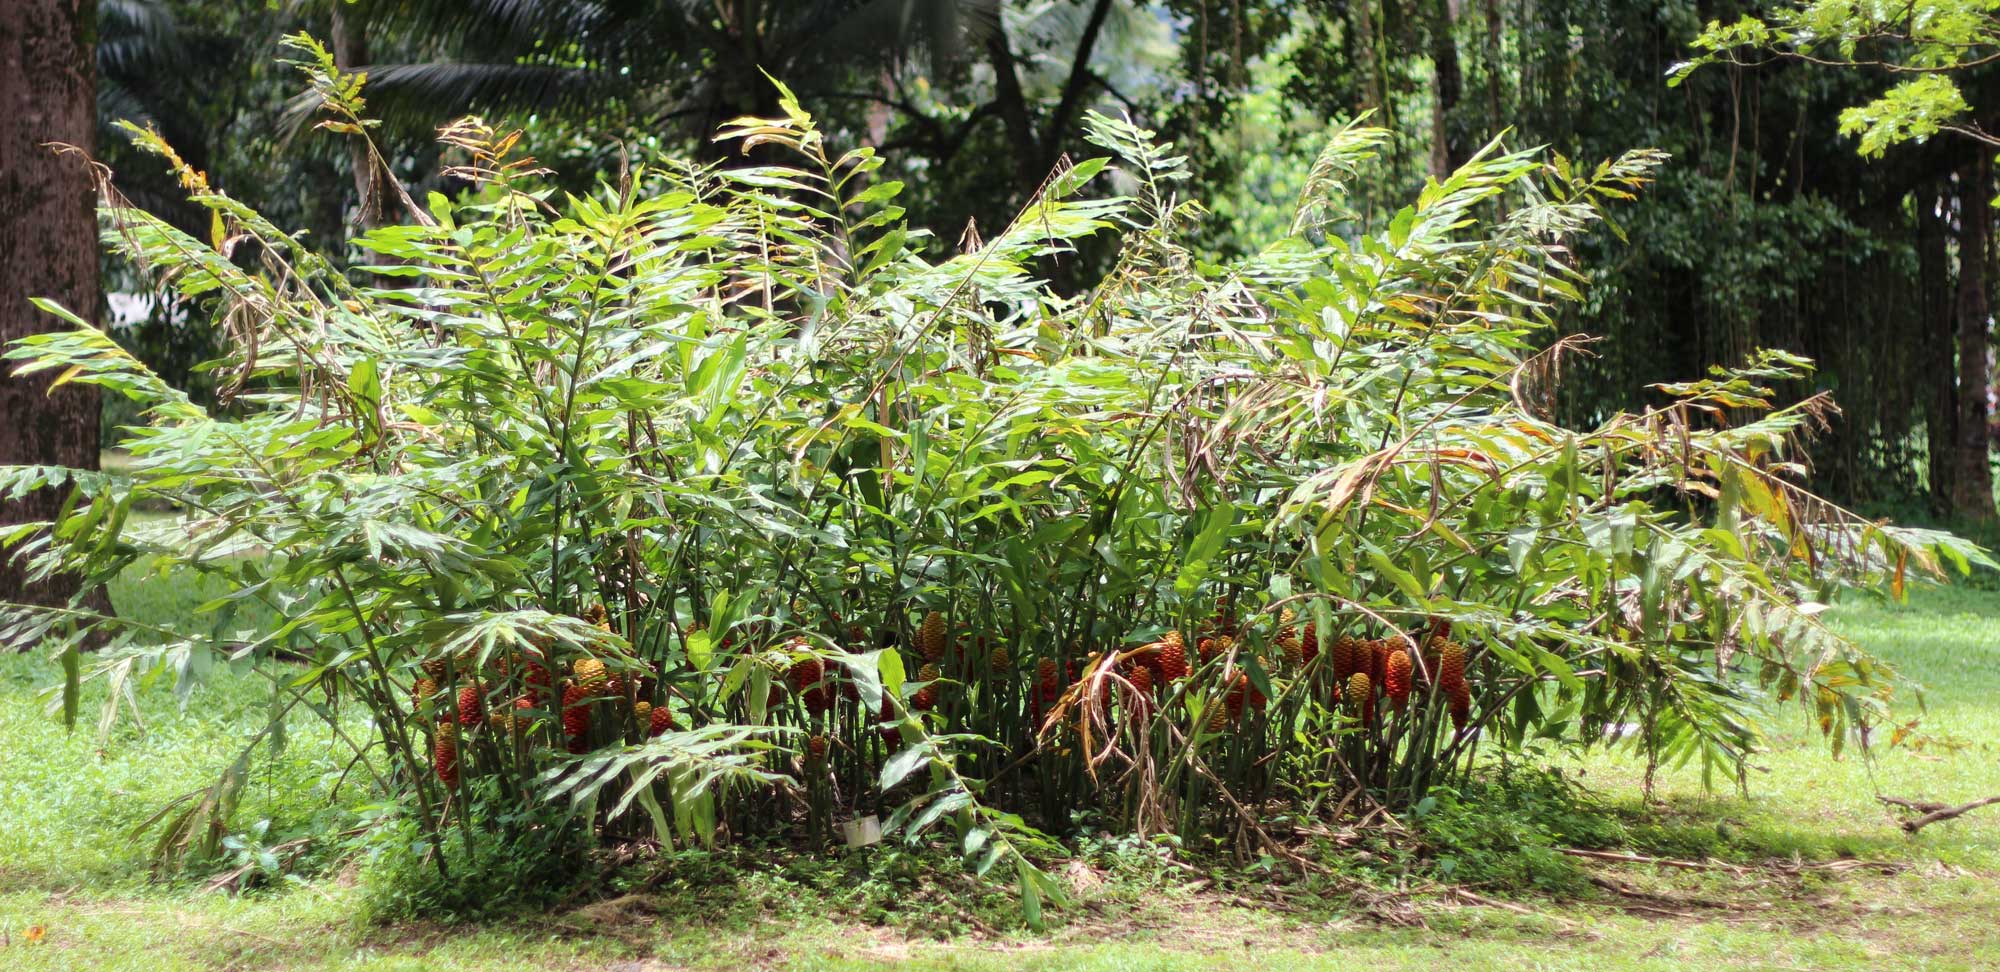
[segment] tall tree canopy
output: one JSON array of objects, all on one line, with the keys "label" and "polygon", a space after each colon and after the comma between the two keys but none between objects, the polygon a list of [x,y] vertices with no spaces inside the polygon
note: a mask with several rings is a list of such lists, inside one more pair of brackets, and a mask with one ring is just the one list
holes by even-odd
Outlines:
[{"label": "tall tree canopy", "polygon": [[[898,203],[946,249],[968,228],[1000,226],[1066,151],[1083,109],[1128,114],[1171,139],[1189,157],[1190,193],[1216,205],[1198,230],[1211,251],[1243,254],[1265,245],[1304,183],[1325,126],[1367,112],[1398,135],[1353,201],[1363,213],[1399,204],[1418,183],[1457,166],[1493,137],[1591,159],[1646,145],[1672,153],[1658,186],[1578,254],[1593,270],[1588,302],[1563,312],[1565,329],[1603,335],[1592,359],[1575,361],[1557,409],[1583,420],[1634,404],[1630,389],[1696,377],[1764,345],[1811,355],[1840,404],[1812,451],[1818,484],[1848,499],[1980,516],[1990,512],[1986,388],[1990,171],[1978,136],[1994,127],[1976,107],[2000,105],[1986,51],[1993,24],[1964,0],[1904,4],[1890,21],[1847,24],[1864,35],[1847,44],[1834,35],[1844,3],[1778,4],[1703,0],[1273,2],[1180,0],[775,0],[693,4],[655,0],[329,0],[272,7],[259,0],[122,0],[105,12],[107,111],[149,117],[238,194],[317,236],[332,255],[365,222],[402,219],[340,140],[306,135],[307,114],[273,64],[278,36],[301,28],[333,39],[345,65],[365,72],[389,170],[418,191],[457,192],[434,147],[433,128],[468,110],[524,127],[525,147],[579,189],[618,173],[624,146],[693,148],[718,161],[726,149],[706,137],[723,118],[772,109],[769,76],[785,78],[838,144],[875,146],[894,160],[875,177],[906,184]],[[122,183],[165,191],[159,171],[112,149]],[[1081,284],[1108,260],[1088,248],[1053,273]],[[1669,80],[1707,52],[1712,66]],[[1618,231],[1633,243],[1604,261]],[[1875,153],[1895,137],[1921,142]],[[1955,129],[1976,137],[1921,139]]]}]

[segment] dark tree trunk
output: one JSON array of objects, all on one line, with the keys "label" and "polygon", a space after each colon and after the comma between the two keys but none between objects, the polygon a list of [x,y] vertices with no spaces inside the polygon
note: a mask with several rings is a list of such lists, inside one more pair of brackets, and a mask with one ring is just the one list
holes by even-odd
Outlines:
[{"label": "dark tree trunk", "polygon": [[995,102],[1013,148],[1013,159],[1018,192],[1025,193],[1033,189],[1041,177],[1039,164],[1043,151],[1017,71],[1016,63],[1004,31],[996,29],[987,41],[988,53],[995,76]]},{"label": "dark tree trunk", "polygon": [[1112,6],[1111,0],[1097,0],[1072,57],[1072,66],[1057,104],[1044,127],[1040,157],[1035,168],[1039,170],[1038,179],[1045,176],[1057,164],[1064,143],[1073,137],[1074,120],[1083,104],[1084,94],[1097,82],[1089,67],[1100,33]]},{"label": "dark tree trunk", "polygon": [[[93,179],[83,157],[57,154],[46,143],[64,143],[90,152],[95,130],[95,0],[5,0],[0,3],[0,343],[68,326],[30,305],[30,297],[47,297],[91,321],[99,318],[101,302]],[[0,463],[57,465],[88,469],[98,468],[99,400],[96,390],[73,383],[49,394],[49,374],[23,378],[0,372]],[[0,559],[0,599],[50,604],[65,603],[78,592],[78,581],[65,578],[30,585],[11,557]],[[16,502],[0,503],[0,524],[54,519],[65,496],[58,490],[44,490]]]},{"label": "dark tree trunk", "polygon": [[1431,175],[1441,179],[1466,161],[1469,154],[1451,132],[1450,118],[1463,96],[1463,75],[1453,30],[1454,16],[1451,0],[1426,0],[1426,19],[1433,73],[1432,140],[1430,159]]},{"label": "dark tree trunk", "polygon": [[1498,0],[1484,0],[1484,12],[1486,32],[1485,58],[1486,88],[1488,111],[1489,136],[1496,134],[1504,127],[1501,101],[1502,43],[1502,19]]},{"label": "dark tree trunk", "polygon": [[1350,28],[1355,36],[1354,51],[1358,73],[1363,75],[1361,107],[1379,111],[1378,123],[1394,130],[1393,104],[1387,99],[1374,18],[1375,0],[1364,0],[1349,6],[1351,17]]},{"label": "dark tree trunk", "polygon": [[1925,416],[1929,457],[1928,476],[1932,504],[1940,513],[1951,508],[1952,457],[1956,454],[1957,398],[1953,379],[1955,328],[1952,283],[1949,270],[1949,242],[1943,209],[1951,197],[1927,186],[1917,193],[1917,251],[1921,301],[1918,318],[1917,353],[1925,364],[1922,372],[1933,377],[1928,383]]},{"label": "dark tree trunk", "polygon": [[1978,520],[1991,519],[1995,513],[1989,458],[1988,404],[1989,370],[1987,362],[1989,301],[1987,288],[1988,246],[1991,210],[1990,158],[1983,150],[1959,172],[1959,273],[1955,306],[1957,358],[1957,405],[1953,473],[1950,486],[1952,512]]}]

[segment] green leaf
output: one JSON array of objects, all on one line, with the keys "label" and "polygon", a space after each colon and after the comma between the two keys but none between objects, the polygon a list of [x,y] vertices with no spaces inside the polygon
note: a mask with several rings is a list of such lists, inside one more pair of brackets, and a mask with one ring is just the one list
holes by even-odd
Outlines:
[{"label": "green leaf", "polygon": [[928,743],[919,743],[906,746],[895,753],[884,763],[878,783],[878,789],[884,791],[892,789],[906,778],[913,771],[927,762],[931,754]]},{"label": "green leaf", "polygon": [[1038,933],[1044,929],[1041,907],[1041,891],[1039,883],[1035,878],[1036,869],[1023,858],[1017,858],[1017,872],[1019,892],[1024,919],[1030,928]]}]

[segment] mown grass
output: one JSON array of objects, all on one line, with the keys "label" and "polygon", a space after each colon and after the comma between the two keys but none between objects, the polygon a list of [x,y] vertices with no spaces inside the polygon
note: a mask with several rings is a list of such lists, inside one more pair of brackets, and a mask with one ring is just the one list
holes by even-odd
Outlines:
[{"label": "mown grass", "polygon": [[[1781,717],[1746,798],[1703,793],[1692,770],[1661,775],[1662,809],[1639,800],[1637,759],[1603,752],[1563,763],[1612,807],[1633,851],[1750,863],[1739,871],[1580,863],[1584,877],[1625,887],[1627,893],[1509,899],[1528,914],[1429,896],[1418,899],[1423,927],[1380,927],[1347,901],[1298,884],[1267,895],[1259,874],[1188,872],[1136,852],[1101,849],[1069,872],[1081,899],[1041,935],[1019,928],[1007,889],[919,877],[931,869],[894,851],[838,863],[794,857],[788,865],[743,866],[744,860],[786,860],[787,850],[682,856],[669,867],[608,879],[591,905],[519,912],[476,925],[373,922],[378,878],[366,864],[326,870],[300,884],[237,895],[204,893],[196,881],[151,879],[136,826],[169,799],[207,783],[266,724],[271,698],[260,680],[224,672],[178,701],[157,684],[138,692],[144,726],[122,722],[102,741],[91,724],[66,734],[34,697],[57,679],[45,658],[0,657],[0,943],[0,968],[25,972],[154,970],[959,969],[965,970],[1430,969],[1642,970],[1729,969],[1981,970],[2000,966],[2000,812],[1985,810],[1904,837],[1877,793],[1951,802],[2000,792],[2000,593],[1951,590],[1920,593],[1906,607],[1859,601],[1837,609],[1833,622],[1926,686],[1926,731],[1958,743],[1833,760],[1803,714]],[[237,823],[269,819],[276,834],[333,826],[325,808],[339,769],[326,739],[298,720],[284,759],[252,781]],[[176,585],[134,575],[114,597],[129,614],[184,611],[203,598]],[[1770,867],[1772,857],[1815,863],[1856,856],[1887,868]],[[651,887],[637,886],[647,873],[669,876]]]},{"label": "mown grass", "polygon": [[[64,731],[54,699],[60,670],[48,659],[31,655],[0,656],[0,737],[8,748],[0,766],[0,888],[89,886],[96,889],[131,888],[150,880],[145,862],[152,834],[139,834],[138,827],[171,801],[211,783],[267,726],[273,699],[270,684],[243,671],[212,672],[176,695],[171,674],[160,670],[136,680],[113,720],[103,720],[109,695],[102,680],[86,685],[74,731]],[[302,826],[327,812],[331,787],[341,767],[328,762],[330,736],[309,720],[292,719],[277,760],[253,760],[237,820],[245,826],[266,818]],[[195,609],[222,589],[198,579],[161,578],[134,570],[111,592],[118,611],[137,620],[155,622]],[[210,622],[220,632],[255,630],[271,623],[268,615],[209,612]]]},{"label": "mown grass", "polygon": [[1568,764],[1634,818],[1652,821],[1633,836],[1668,854],[1757,854],[1819,858],[1848,856],[1938,860],[1954,865],[2000,872],[2000,813],[1980,812],[1928,827],[1912,838],[1890,825],[1895,818],[1877,797],[1888,796],[1956,804],[2000,793],[2000,593],[1962,588],[1917,591],[1903,606],[1858,596],[1831,613],[1831,624],[1891,663],[1910,684],[1897,703],[1933,742],[1890,748],[1878,738],[1870,760],[1851,743],[1837,761],[1807,712],[1795,707],[1779,711],[1769,727],[1769,751],[1754,759],[1746,799],[1732,792],[1707,793],[1695,768],[1662,771],[1657,782],[1665,812],[1639,803],[1644,762],[1632,754],[1599,752]]}]

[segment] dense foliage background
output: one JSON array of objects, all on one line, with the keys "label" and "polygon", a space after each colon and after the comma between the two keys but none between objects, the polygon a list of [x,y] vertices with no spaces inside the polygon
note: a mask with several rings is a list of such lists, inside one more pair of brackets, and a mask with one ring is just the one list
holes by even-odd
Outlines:
[{"label": "dense foliage background", "polygon": [[[1076,122],[1083,108],[1130,115],[1190,154],[1193,193],[1213,208],[1199,230],[1208,248],[1246,253],[1282,224],[1329,123],[1366,113],[1399,135],[1356,195],[1361,213],[1392,209],[1426,176],[1446,171],[1495,134],[1591,159],[1646,145],[1670,153],[1657,187],[1619,220],[1628,243],[1601,232],[1579,247],[1590,274],[1587,302],[1563,312],[1563,330],[1611,338],[1572,366],[1559,407],[1579,420],[1646,402],[1646,384],[1691,378],[1754,347],[1781,347],[1817,360],[1816,386],[1836,391],[1841,409],[1814,449],[1816,483],[1864,507],[1977,519],[1991,512],[1985,457],[1985,326],[1965,326],[1967,297],[1987,288],[1989,253],[1962,213],[1986,216],[1993,187],[1978,141],[1947,136],[1862,157],[1840,114],[1897,80],[1881,70],[1834,70],[1783,58],[1736,58],[1666,82],[1706,25],[1784,6],[1663,0],[1303,3],[784,3],[691,8],[674,3],[374,0],[283,5],[120,0],[102,6],[103,117],[152,120],[196,167],[281,223],[309,228],[334,260],[347,257],[339,240],[374,221],[407,219],[334,140],[296,137],[306,118],[273,60],[279,35],[301,25],[331,38],[343,65],[366,68],[388,166],[421,189],[449,188],[430,131],[467,110],[524,124],[526,149],[578,190],[618,171],[623,145],[712,157],[728,149],[705,138],[723,117],[774,110],[759,68],[786,79],[836,143],[883,148],[915,225],[936,229],[935,249],[1004,224],[1064,152],[1077,152]],[[140,341],[176,375],[200,355],[199,328],[151,327]],[[170,202],[172,187],[107,137],[107,156],[135,200]],[[1051,271],[1073,289],[1103,273],[1109,254],[1092,247]],[[1971,103],[1981,103],[1989,72],[1971,66],[1957,75]]]}]

